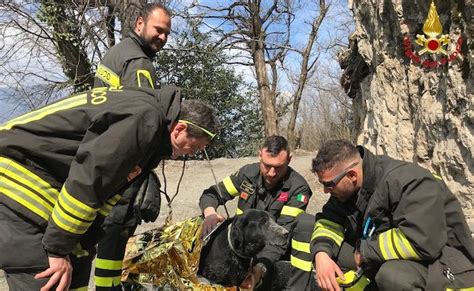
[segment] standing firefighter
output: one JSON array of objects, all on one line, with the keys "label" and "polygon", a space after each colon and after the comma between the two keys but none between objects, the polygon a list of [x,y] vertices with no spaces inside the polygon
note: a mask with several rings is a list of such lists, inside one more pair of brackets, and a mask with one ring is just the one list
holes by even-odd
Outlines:
[{"label": "standing firefighter", "polygon": [[[259,152],[260,163],[251,164],[243,167],[237,172],[227,177],[218,184],[219,189],[213,186],[204,191],[200,200],[200,206],[205,217],[203,228],[204,235],[212,230],[223,217],[216,213],[216,208],[230,200],[239,197],[238,206],[236,214],[240,216],[246,209],[255,209],[264,210],[271,214],[278,224],[286,228],[291,234],[291,245],[292,249],[290,258],[292,269],[289,286],[293,290],[304,290],[309,288],[309,282],[312,260],[309,243],[314,223],[314,217],[304,212],[312,193],[305,179],[288,165],[291,159],[291,154],[286,139],[280,136],[270,136],[264,142]],[[278,247],[268,245],[257,256],[256,264],[253,270],[256,285],[260,285],[260,290],[267,290],[271,287],[273,264],[277,261],[285,257],[286,249],[279,249]],[[244,282],[243,287],[248,288],[248,282]]]},{"label": "standing firefighter", "polygon": [[[325,190],[332,195],[318,215],[312,239],[312,252],[315,256],[316,281],[323,290],[339,290],[339,284],[351,285],[352,279],[360,278],[353,290],[377,290],[441,290],[474,287],[474,243],[459,203],[441,179],[415,164],[393,159],[387,156],[375,155],[361,146],[355,146],[344,140],[332,140],[322,146],[313,162],[313,168]],[[356,274],[347,270],[357,270]]]},{"label": "standing firefighter", "polygon": [[[130,35],[108,51],[98,66],[95,78],[94,87],[111,86],[139,87],[158,88],[155,69],[153,65],[153,59],[158,51],[166,44],[168,35],[171,29],[171,15],[167,8],[159,3],[145,5],[135,23],[135,28]],[[142,189],[147,189],[140,193],[141,198],[134,201],[133,197],[135,197],[140,187],[131,187],[124,192],[122,198],[105,221],[104,226],[106,234],[98,245],[97,258],[95,265],[95,284],[97,290],[121,290],[121,275],[122,263],[128,238],[134,233],[137,226],[142,219],[146,222],[155,221],[159,213],[160,205],[158,179],[153,172],[147,177],[143,177]],[[142,205],[137,205],[139,200]],[[134,208],[139,210],[134,212]]]},{"label": "standing firefighter", "polygon": [[118,200],[122,191],[135,181],[148,174],[163,157],[191,154],[207,145],[211,140],[216,127],[214,110],[206,104],[196,101],[185,101],[181,103],[179,92],[175,87],[166,87],[160,90],[141,88],[130,89],[98,88],[62,100],[9,121],[0,127],[0,234],[0,268],[6,272],[6,278],[11,290],[61,290],[74,289],[86,290],[96,243],[101,235],[100,225]]}]

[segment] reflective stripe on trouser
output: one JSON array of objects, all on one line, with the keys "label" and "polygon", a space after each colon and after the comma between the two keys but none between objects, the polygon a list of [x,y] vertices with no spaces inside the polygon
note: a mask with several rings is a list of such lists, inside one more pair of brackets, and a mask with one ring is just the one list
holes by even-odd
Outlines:
[{"label": "reflective stripe on trouser", "polygon": [[117,287],[117,290],[121,290],[121,280],[122,264],[126,246],[129,237],[134,233],[136,226],[131,227],[117,224],[111,224],[107,226],[105,235],[99,243],[98,245],[97,256],[95,267],[95,282],[96,290],[114,290],[113,287]]},{"label": "reflective stripe on trouser", "polygon": [[292,267],[290,279],[288,283],[288,288],[291,290],[309,290],[312,267],[312,258],[310,250],[310,242],[315,220],[315,216],[305,213],[301,213],[296,217],[295,224],[292,232],[291,247],[292,248],[290,262]]}]

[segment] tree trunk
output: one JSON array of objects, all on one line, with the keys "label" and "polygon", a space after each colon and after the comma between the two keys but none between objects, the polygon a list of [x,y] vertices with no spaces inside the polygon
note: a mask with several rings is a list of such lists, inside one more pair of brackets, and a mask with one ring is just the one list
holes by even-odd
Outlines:
[{"label": "tree trunk", "polygon": [[[431,22],[424,26],[432,1],[424,0],[401,1],[395,0],[376,1],[372,0],[354,0],[348,2],[355,15],[356,29],[350,40],[350,49],[340,57],[341,68],[345,69],[342,81],[347,93],[354,99],[355,124],[359,128],[357,142],[366,146],[377,154],[387,154],[393,157],[415,162],[442,177],[449,187],[459,198],[468,217],[473,215],[474,182],[473,171],[474,132],[473,89],[473,52],[471,10],[467,0],[448,1],[442,0],[434,0],[441,25],[442,32],[435,36],[439,41],[444,33],[449,35],[449,44],[445,45],[446,54],[426,52],[420,55],[420,51],[424,48],[415,41],[423,36],[428,40],[427,29],[433,33],[436,21],[436,14],[431,14]],[[463,39],[462,46],[458,45],[460,35]],[[455,57],[457,49],[462,56]],[[419,41],[423,46],[428,42]]]},{"label": "tree trunk", "polygon": [[264,33],[262,30],[262,25],[259,10],[260,12],[260,3],[251,3],[249,7],[250,7],[252,39],[247,44],[252,55],[256,76],[261,106],[262,108],[265,133],[265,137],[278,134],[278,118],[275,106],[275,91],[271,91],[269,78],[266,66],[265,53],[265,44]]},{"label": "tree trunk", "polygon": [[266,137],[273,135],[278,134],[278,120],[275,108],[274,97],[274,92],[270,89],[268,76],[265,63],[264,57],[264,53],[263,49],[257,49],[254,53],[254,67],[255,67],[258,86],[260,101],[262,107],[263,117],[265,132]]},{"label": "tree trunk", "polygon": [[47,23],[53,27],[53,39],[64,73],[73,84],[75,91],[81,91],[92,87],[94,76],[92,72],[91,65],[86,53],[81,45],[80,34],[80,25],[74,17],[71,17],[66,13],[67,5],[62,1],[51,0],[41,1],[43,15]]}]

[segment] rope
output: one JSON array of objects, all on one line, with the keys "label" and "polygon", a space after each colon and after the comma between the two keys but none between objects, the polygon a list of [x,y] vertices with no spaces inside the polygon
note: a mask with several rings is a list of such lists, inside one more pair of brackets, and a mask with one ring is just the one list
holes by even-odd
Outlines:
[{"label": "rope", "polygon": [[207,161],[208,161],[211,172],[212,173],[215,184],[218,194],[218,196],[219,204],[223,205],[224,208],[228,219],[230,217],[229,213],[225,204],[223,201],[222,194],[220,189],[218,185],[217,179],[215,174],[207,152],[205,148],[203,150],[205,154]]}]

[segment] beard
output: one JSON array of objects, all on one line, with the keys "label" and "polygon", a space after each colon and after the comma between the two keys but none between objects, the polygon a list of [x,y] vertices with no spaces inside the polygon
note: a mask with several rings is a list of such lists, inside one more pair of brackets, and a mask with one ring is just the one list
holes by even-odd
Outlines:
[{"label": "beard", "polygon": [[139,35],[145,45],[146,46],[151,50],[156,53],[162,49],[162,47],[166,44],[157,36],[155,37],[147,35],[143,32],[147,29],[144,29]]}]

